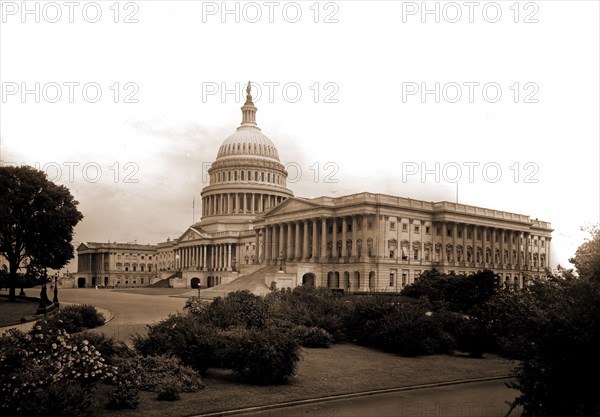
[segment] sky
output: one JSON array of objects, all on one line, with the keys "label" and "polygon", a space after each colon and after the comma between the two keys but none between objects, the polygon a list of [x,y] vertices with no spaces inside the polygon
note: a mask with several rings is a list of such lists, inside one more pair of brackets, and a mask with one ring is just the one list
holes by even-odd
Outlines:
[{"label": "sky", "polygon": [[522,1],[474,2],[330,1],[219,2],[215,1],[0,2],[0,165],[33,165],[45,171],[50,179],[71,189],[85,218],[75,227],[74,246],[86,241],[155,243],[179,237],[199,217],[202,187],[208,185],[206,173],[222,142],[239,126],[246,82],[251,81],[259,128],[274,142],[289,173],[288,188],[300,197],[339,196],[366,191],[432,201],[445,200],[517,213],[551,222],[554,229],[552,263],[565,265],[586,236],[580,227],[600,222],[599,73],[599,3],[595,1]]}]

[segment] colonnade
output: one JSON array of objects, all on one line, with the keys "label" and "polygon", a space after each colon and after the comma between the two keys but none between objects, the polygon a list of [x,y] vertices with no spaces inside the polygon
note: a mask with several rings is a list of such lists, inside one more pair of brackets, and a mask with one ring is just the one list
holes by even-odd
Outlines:
[{"label": "colonnade", "polygon": [[247,213],[249,214],[260,213],[271,207],[279,204],[287,198],[279,195],[260,193],[218,193],[203,197],[202,202],[202,215],[206,216],[226,214]]},{"label": "colonnade", "polygon": [[[435,222],[436,235],[438,228],[441,228],[441,255],[436,247],[436,260],[446,264],[463,263],[490,266],[499,266],[503,269],[520,269],[549,268],[550,239],[541,240],[541,236],[533,236],[530,232],[452,222]],[[534,258],[535,253],[542,262],[538,264],[532,262]]]},{"label": "colonnade", "polygon": [[[260,236],[262,237],[263,249],[259,255],[261,262],[271,263],[283,258],[288,261],[326,261],[332,258],[357,258],[367,255],[367,251],[363,249],[362,240],[357,232],[367,230],[367,216],[361,215],[340,217],[323,217],[292,221],[267,225],[260,229],[256,236],[258,248]],[[327,239],[330,234],[331,240]]]},{"label": "colonnade", "polygon": [[237,244],[229,243],[222,243],[218,244],[203,244],[190,246],[186,246],[175,249],[175,270],[197,269],[201,271],[231,271],[235,269],[236,255]]}]

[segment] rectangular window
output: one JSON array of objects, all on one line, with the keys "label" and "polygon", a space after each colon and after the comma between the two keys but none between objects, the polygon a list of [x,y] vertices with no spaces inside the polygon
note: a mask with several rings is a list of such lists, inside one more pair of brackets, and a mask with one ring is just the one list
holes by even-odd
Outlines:
[{"label": "rectangular window", "polygon": [[372,226],[372,221],[370,220],[367,221],[367,226],[368,230],[371,230],[373,225]]},{"label": "rectangular window", "polygon": [[419,225],[415,225],[414,228],[414,232],[416,233],[420,233],[420,227]]},{"label": "rectangular window", "polygon": [[467,238],[470,239],[472,238],[472,231],[471,229],[467,229]]},{"label": "rectangular window", "polygon": [[390,277],[389,286],[392,287],[394,286],[394,273],[392,273],[394,272],[390,273]]},{"label": "rectangular window", "polygon": [[394,222],[390,222],[390,229],[391,231],[395,231],[395,229],[396,223]]},{"label": "rectangular window", "polygon": [[543,239],[541,242],[541,247],[544,248],[545,246],[545,242]]},{"label": "rectangular window", "polygon": [[486,234],[486,241],[488,241],[489,242],[491,238],[490,234],[488,234],[490,233]]},{"label": "rectangular window", "polygon": [[403,223],[402,226],[402,231],[406,232],[408,229],[408,225],[405,223]]},{"label": "rectangular window", "polygon": [[413,256],[414,260],[418,260],[419,258],[419,249],[414,249]]},{"label": "rectangular window", "polygon": [[407,274],[408,273],[404,272],[402,274],[402,286],[405,286],[407,283]]},{"label": "rectangular window", "polygon": [[452,230],[449,230],[448,228],[447,233],[447,237],[452,237]]},{"label": "rectangular window", "polygon": [[477,240],[481,240],[481,232],[479,229],[477,232]]},{"label": "rectangular window", "polygon": [[429,235],[430,233],[430,228],[431,227],[427,226],[425,228],[425,233]]},{"label": "rectangular window", "polygon": [[436,234],[437,236],[441,236],[441,232],[442,230],[441,226],[437,226],[436,230]]},{"label": "rectangular window", "polygon": [[462,238],[462,230],[458,230],[457,232],[458,234],[458,238]]}]

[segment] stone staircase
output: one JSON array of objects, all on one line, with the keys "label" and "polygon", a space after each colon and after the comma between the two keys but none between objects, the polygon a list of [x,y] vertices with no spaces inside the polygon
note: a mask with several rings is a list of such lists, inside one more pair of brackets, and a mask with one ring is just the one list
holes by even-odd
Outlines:
[{"label": "stone staircase", "polygon": [[[217,297],[225,297],[228,293],[241,290],[247,290],[256,295],[267,295],[270,291],[269,287],[265,284],[265,274],[277,272],[277,266],[272,266],[265,266],[247,275],[238,278],[230,282],[206,289],[200,289],[200,296],[202,300],[212,300]],[[198,290],[194,290],[180,295],[183,297],[185,296],[190,297],[198,295]]]}]

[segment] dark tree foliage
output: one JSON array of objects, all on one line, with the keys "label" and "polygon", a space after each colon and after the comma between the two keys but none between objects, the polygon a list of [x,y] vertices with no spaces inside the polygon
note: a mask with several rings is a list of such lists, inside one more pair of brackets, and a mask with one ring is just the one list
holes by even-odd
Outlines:
[{"label": "dark tree foliage", "polygon": [[586,279],[600,281],[600,225],[596,225],[586,229],[590,233],[590,237],[583,244],[578,247],[574,257],[568,260],[573,264],[574,264],[580,277]]},{"label": "dark tree foliage", "polygon": [[43,172],[26,166],[20,167],[0,167],[0,254],[7,259],[9,266],[9,300],[14,301],[18,269],[28,263],[40,268],[60,269],[73,257],[74,253],[71,243],[75,226],[84,217],[77,209],[78,203],[66,187],[57,185],[48,180]]},{"label": "dark tree foliage", "polygon": [[456,311],[469,312],[475,307],[484,304],[496,292],[498,285],[498,275],[490,270],[485,270],[469,275],[464,275],[444,274],[434,269],[429,271],[425,271],[414,283],[406,287],[402,290],[401,294],[409,297],[418,298],[425,297],[431,302],[443,302],[448,303],[449,308]]},{"label": "dark tree foliage", "polygon": [[560,417],[564,416],[579,417],[596,416],[600,415],[600,398],[597,391],[597,379],[600,372],[600,357],[597,352],[600,345],[600,283],[586,280],[566,280],[540,288],[534,296],[538,298],[538,306],[544,304],[543,313],[534,316],[529,326],[532,342],[516,374],[516,382],[509,386],[522,392],[514,401],[513,406],[522,405],[524,417]]}]

